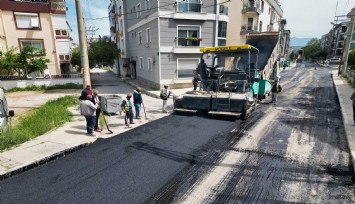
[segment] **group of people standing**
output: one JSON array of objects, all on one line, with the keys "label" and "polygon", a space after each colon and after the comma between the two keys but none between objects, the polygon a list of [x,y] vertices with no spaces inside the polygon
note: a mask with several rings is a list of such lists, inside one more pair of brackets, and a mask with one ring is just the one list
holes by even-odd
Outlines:
[{"label": "group of people standing", "polygon": [[90,85],[87,85],[85,89],[81,92],[81,96],[78,98],[84,101],[80,104],[80,113],[86,118],[87,135],[94,136],[95,136],[94,131],[99,132],[103,131],[99,127],[98,123],[98,119],[101,113],[100,102],[99,94],[98,90],[92,90]]},{"label": "group of people standing", "polygon": [[[87,135],[91,136],[95,136],[94,132],[100,132],[103,130],[99,128],[98,120],[101,112],[101,107],[99,94],[98,90],[92,90],[90,85],[87,85],[85,89],[82,90],[80,98],[82,101],[80,105],[80,113],[86,118],[86,123]],[[137,87],[133,93],[128,93],[125,98],[120,105],[121,109],[125,116],[125,125],[134,124],[134,119],[141,119],[141,114],[142,104],[144,106],[142,96],[142,91],[141,87]],[[167,100],[173,93],[169,90],[168,85],[164,85],[164,87],[160,93],[160,97],[163,101],[162,112],[167,114]],[[133,106],[135,110],[135,117],[133,111]],[[133,95],[133,105],[131,99]]]}]

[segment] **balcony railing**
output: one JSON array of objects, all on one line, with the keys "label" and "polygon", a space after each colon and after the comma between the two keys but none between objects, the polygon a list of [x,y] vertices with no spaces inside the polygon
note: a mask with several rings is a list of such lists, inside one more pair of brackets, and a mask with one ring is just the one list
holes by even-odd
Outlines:
[{"label": "balcony railing", "polygon": [[261,14],[262,12],[260,8],[260,4],[259,2],[251,1],[244,1],[242,12],[243,14],[246,13],[254,13],[252,12],[256,13]]},{"label": "balcony railing", "polygon": [[245,24],[247,25],[242,25],[241,30],[241,35],[244,35],[245,34],[258,32],[258,27],[257,25],[249,24]]},{"label": "balcony railing", "polygon": [[200,46],[200,41],[202,41],[202,39],[200,38],[178,38],[178,46]]},{"label": "balcony railing", "polygon": [[51,10],[54,11],[66,11],[66,7],[65,2],[51,2]]},{"label": "balcony railing", "polygon": [[180,2],[178,2],[177,5],[177,12],[201,12],[201,8],[202,4],[196,3]]}]

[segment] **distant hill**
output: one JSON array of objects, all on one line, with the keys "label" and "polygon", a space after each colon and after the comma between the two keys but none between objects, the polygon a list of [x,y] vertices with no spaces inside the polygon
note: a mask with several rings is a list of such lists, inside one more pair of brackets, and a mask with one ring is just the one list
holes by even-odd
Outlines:
[{"label": "distant hill", "polygon": [[291,46],[294,47],[298,46],[301,47],[305,46],[312,38],[298,38],[294,37],[292,38],[291,39]]}]

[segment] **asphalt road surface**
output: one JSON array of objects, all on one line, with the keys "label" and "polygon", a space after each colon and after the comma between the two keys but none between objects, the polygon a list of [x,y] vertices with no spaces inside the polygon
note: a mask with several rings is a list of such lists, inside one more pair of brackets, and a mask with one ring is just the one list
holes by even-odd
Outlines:
[{"label": "asphalt road surface", "polygon": [[268,103],[270,99],[263,100],[254,113],[245,121],[186,115],[172,115],[155,121],[112,138],[99,140],[92,145],[60,159],[0,182],[0,203],[216,203],[276,203],[280,202],[303,203],[355,203],[352,169],[341,119],[340,109],[329,71],[331,68],[309,66],[305,68],[296,68],[282,72],[281,81],[283,89],[276,106]]}]

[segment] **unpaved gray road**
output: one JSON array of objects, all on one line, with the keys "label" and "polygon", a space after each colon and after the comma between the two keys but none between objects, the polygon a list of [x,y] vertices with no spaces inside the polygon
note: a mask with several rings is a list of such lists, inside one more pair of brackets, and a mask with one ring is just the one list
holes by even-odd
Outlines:
[{"label": "unpaved gray road", "polygon": [[137,128],[113,138],[100,140],[87,148],[48,164],[0,182],[0,203],[182,203],[274,203],[283,202],[306,203],[355,203],[354,189],[348,151],[335,92],[329,73],[330,68],[296,68],[282,73],[283,90],[278,106],[273,106],[265,100],[254,114],[246,121],[221,120],[217,118],[210,118],[185,115],[172,115]]}]

